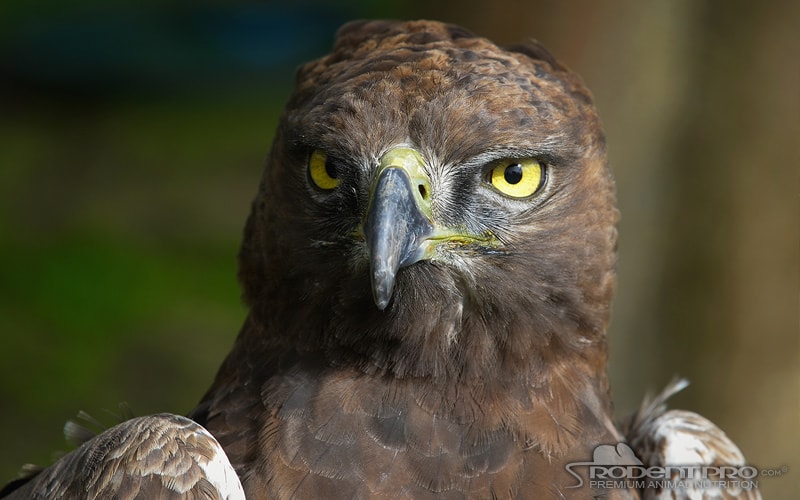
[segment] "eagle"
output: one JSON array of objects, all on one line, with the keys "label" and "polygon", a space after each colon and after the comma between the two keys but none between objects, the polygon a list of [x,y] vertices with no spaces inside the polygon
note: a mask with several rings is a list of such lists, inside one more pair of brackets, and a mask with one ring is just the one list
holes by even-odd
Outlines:
[{"label": "eagle", "polygon": [[238,275],[249,312],[234,345],[198,406],[187,416],[164,414],[134,418],[102,432],[36,475],[6,486],[7,497],[160,498],[760,498],[757,489],[722,481],[709,485],[592,480],[585,469],[635,471],[672,465],[747,467],[741,452],[713,423],[692,412],[667,410],[666,399],[686,384],[677,380],[625,422],[615,422],[607,373],[607,329],[615,280],[618,211],[603,131],[590,93],[579,78],[535,41],[503,48],[460,27],[432,21],[369,21],[349,22],[338,31],[332,53],[298,68],[294,90],[282,115],[244,232]]}]

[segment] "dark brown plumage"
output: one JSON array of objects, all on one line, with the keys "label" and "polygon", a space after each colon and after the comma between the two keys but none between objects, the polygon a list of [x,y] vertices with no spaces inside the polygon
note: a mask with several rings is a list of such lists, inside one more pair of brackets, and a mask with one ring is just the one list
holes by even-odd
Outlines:
[{"label": "dark brown plumage", "polygon": [[[614,424],[606,370],[606,329],[614,281],[617,212],[603,134],[589,93],[579,79],[534,42],[505,50],[456,26],[424,21],[403,23],[376,21],[350,23],[340,30],[332,54],[300,67],[246,226],[239,273],[250,315],[208,393],[190,416],[215,435],[237,472],[248,498],[366,498],[383,496],[417,498],[633,498],[637,491],[588,484],[576,489],[565,465],[588,460],[598,445],[626,441]],[[646,433],[662,410],[647,411],[630,426],[632,443],[649,443]]]},{"label": "dark brown plumage", "polygon": [[[614,281],[616,218],[613,183],[605,160],[605,143],[589,93],[578,79],[535,43],[508,52],[457,27],[427,22],[406,23],[368,22],[344,26],[332,54],[299,69],[296,88],[284,113],[250,218],[240,256],[240,276],[251,311],[245,327],[195,416],[217,437],[240,472],[247,492],[278,498],[400,494],[418,498],[438,493],[509,497],[536,490],[543,496],[562,494],[566,462],[591,455],[594,445],[622,440],[612,423],[606,375],[606,327]],[[382,156],[402,144],[421,153],[430,182],[430,211],[434,224],[489,239],[443,243],[434,258],[417,262],[398,271],[391,300],[383,311],[373,302],[367,244],[357,233],[367,214],[371,191]],[[547,164],[547,183],[538,195],[521,199],[508,198],[486,182],[487,168],[499,160],[530,157]],[[308,156],[317,148],[336,160],[342,184],[330,193],[315,189],[307,173]]]}]

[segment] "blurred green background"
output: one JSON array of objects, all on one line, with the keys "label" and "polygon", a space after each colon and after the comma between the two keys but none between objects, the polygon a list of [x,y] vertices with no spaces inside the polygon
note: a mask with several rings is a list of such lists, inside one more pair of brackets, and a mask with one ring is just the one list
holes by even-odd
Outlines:
[{"label": "blurred green background", "polygon": [[119,402],[126,401],[136,414],[189,411],[204,393],[246,314],[239,300],[235,258],[242,229],[281,108],[290,91],[295,66],[328,51],[336,28],[346,20],[363,17],[432,18],[455,22],[503,44],[537,37],[562,61],[580,73],[594,93],[606,127],[621,209],[619,285],[611,328],[611,378],[619,415],[633,411],[646,391],[659,389],[676,373],[690,378],[694,384],[672,402],[710,417],[739,443],[751,463],[764,468],[789,466],[783,477],[760,481],[766,495],[787,499],[800,490],[800,383],[798,145],[800,134],[800,55],[798,3],[790,1],[526,1],[498,0],[295,2],[149,1],[6,1],[0,4],[0,402],[0,483],[13,478],[22,463],[48,464],[56,451],[69,449],[62,436],[63,423],[82,409],[110,424]]}]

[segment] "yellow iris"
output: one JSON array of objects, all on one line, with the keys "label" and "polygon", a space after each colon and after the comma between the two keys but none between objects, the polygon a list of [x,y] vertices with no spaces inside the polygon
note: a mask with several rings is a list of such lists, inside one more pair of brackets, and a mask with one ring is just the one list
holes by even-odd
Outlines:
[{"label": "yellow iris", "polygon": [[505,160],[496,164],[491,171],[489,175],[489,181],[493,187],[502,193],[511,197],[518,198],[523,198],[531,196],[537,192],[543,184],[545,179],[544,167],[537,160],[531,158],[523,159]]},{"label": "yellow iris", "polygon": [[341,183],[335,168],[328,160],[328,157],[324,151],[317,149],[312,152],[308,162],[309,174],[314,184],[321,189],[326,190],[330,190],[335,188]]}]

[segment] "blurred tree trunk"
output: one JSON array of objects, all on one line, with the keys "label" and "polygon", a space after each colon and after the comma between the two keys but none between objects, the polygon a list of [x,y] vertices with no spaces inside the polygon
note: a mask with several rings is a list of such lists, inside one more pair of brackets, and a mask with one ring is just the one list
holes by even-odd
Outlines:
[{"label": "blurred tree trunk", "polygon": [[[684,366],[683,373],[694,380],[694,388],[686,393],[687,405],[715,420],[738,442],[752,463],[768,468],[797,462],[798,425],[800,418],[798,299],[799,250],[797,142],[800,137],[800,66],[796,36],[798,3],[742,2],[704,2],[691,21],[692,57],[686,61],[691,83],[675,133],[669,175],[671,188],[667,251],[660,322],[664,327],[663,346],[673,366]],[[765,480],[775,497],[788,498],[798,490],[789,484],[798,477]]]}]

